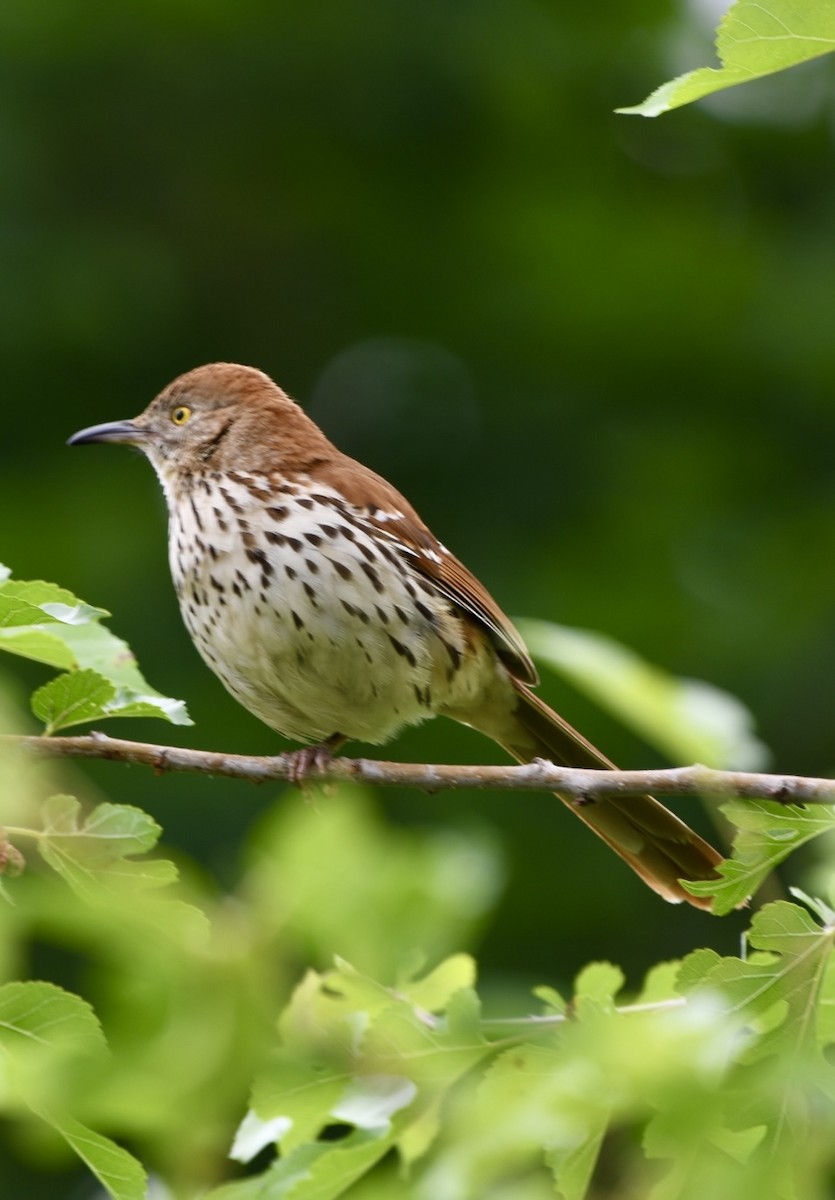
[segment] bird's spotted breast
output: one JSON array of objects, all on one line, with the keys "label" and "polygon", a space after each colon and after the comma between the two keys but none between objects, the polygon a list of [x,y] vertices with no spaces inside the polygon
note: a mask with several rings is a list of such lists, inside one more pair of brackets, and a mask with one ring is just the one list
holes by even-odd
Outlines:
[{"label": "bird's spotted breast", "polygon": [[312,486],[307,479],[280,482],[240,471],[183,480],[176,489],[188,488],[188,501],[180,495],[170,511],[170,562],[184,620],[202,656],[237,699],[278,731],[298,741],[321,741],[336,733],[370,742],[385,740],[403,725],[431,715],[454,693],[475,685],[460,677],[466,638],[455,608],[403,559],[395,538],[375,539],[367,526],[368,516],[333,489]]}]

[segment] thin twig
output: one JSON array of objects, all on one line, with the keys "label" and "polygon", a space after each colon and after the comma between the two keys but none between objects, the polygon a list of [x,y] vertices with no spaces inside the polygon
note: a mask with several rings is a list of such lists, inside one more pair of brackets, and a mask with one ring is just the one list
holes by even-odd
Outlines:
[{"label": "thin twig", "polygon": [[[557,791],[581,804],[609,796],[627,797],[649,792],[671,796],[709,795],[769,800],[798,804],[835,804],[835,779],[716,770],[698,764],[668,769],[617,771],[560,767],[540,759],[522,766],[429,765],[358,759],[336,758],[323,766],[314,764],[304,777],[311,782],[338,782],[348,780],[372,785],[413,787],[429,791],[444,789],[492,789],[522,791]],[[149,766],[157,772],[191,772],[247,780],[254,783],[287,781],[293,778],[293,755],[248,756],[134,742],[97,733],[77,737],[0,736],[0,743],[40,757],[95,758]]]}]

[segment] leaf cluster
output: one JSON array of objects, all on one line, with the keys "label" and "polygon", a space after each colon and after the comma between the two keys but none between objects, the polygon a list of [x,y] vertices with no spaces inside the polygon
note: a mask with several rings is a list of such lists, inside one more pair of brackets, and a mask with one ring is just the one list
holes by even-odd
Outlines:
[{"label": "leaf cluster", "polygon": [[175,724],[191,724],[184,703],[161,695],[145,681],[128,646],[99,622],[109,615],[105,610],[84,603],[65,589],[44,581],[14,581],[7,568],[0,565],[0,649],[61,669],[62,673],[33,693],[32,712],[43,722],[47,735],[83,723],[114,717],[157,716]]},{"label": "leaf cluster", "polygon": [[[680,1200],[713,1195],[824,1199],[835,1167],[835,994],[832,900],[774,901],[753,915],[740,957],[703,949],[652,969],[638,992],[629,995],[621,968],[599,961],[583,969],[563,996],[551,979],[528,997],[497,998],[468,951],[501,886],[501,862],[488,839],[387,829],[362,791],[345,787],[316,805],[276,805],[256,831],[229,890],[219,890],[187,863],[156,856],[160,826],[139,808],[51,793],[47,777],[25,773],[9,750],[0,759],[5,828],[0,839],[0,1112],[20,1154],[74,1155],[113,1200],[136,1200],[149,1194],[180,1200],[323,1200],[348,1194],[356,1200],[546,1200],[605,1196],[608,1177],[618,1178],[618,1195]],[[543,625],[536,631],[543,658],[593,693],[607,668],[615,680],[613,704],[638,711],[646,733],[671,746],[680,735],[668,709],[693,712],[698,686],[668,678],[607,641]],[[715,882],[692,887],[714,897],[714,912],[730,913],[793,851],[831,831],[833,811],[734,801],[723,810],[737,832],[733,852]],[[101,639],[100,612],[48,584],[14,585],[7,578],[0,592],[8,640],[35,657],[65,652],[65,629],[90,628]],[[710,744],[708,707],[699,742],[715,761],[758,751],[743,712]],[[75,964],[73,978],[34,977],[26,965],[35,942],[56,947]],[[96,671],[75,658],[55,684]],[[70,719],[57,701],[50,721]],[[718,708],[731,714],[732,701],[717,694]]]}]

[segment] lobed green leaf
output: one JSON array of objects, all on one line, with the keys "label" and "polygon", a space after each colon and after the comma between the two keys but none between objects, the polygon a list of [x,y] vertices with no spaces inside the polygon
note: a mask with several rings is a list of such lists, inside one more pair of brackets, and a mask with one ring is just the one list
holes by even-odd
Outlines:
[{"label": "lobed green leaf", "polygon": [[820,805],[804,807],[757,800],[733,800],[722,806],[721,810],[738,831],[734,839],[732,855],[719,865],[717,880],[694,882],[684,881],[684,887],[694,895],[714,897],[713,911],[720,915],[726,914],[745,902],[761,885],[765,878],[796,849],[812,839],[835,829],[835,807]]}]

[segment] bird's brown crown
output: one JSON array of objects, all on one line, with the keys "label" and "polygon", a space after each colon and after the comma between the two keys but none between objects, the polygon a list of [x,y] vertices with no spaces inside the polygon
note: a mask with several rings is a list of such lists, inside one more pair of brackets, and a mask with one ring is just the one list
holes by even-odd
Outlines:
[{"label": "bird's brown crown", "polygon": [[329,442],[298,405],[264,373],[254,368],[229,363],[215,363],[193,369],[172,381],[134,422],[147,436],[146,451],[162,465],[186,469],[208,467],[216,470],[243,469],[266,473],[277,470],[292,472],[306,469],[335,451]]}]

